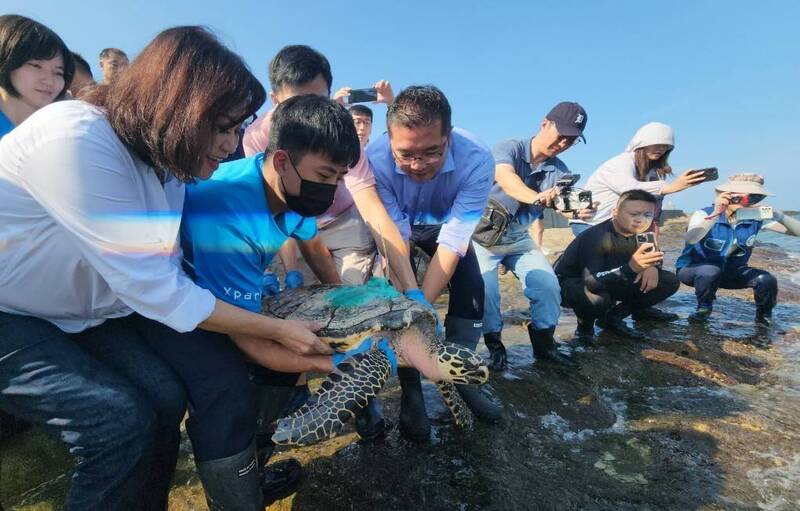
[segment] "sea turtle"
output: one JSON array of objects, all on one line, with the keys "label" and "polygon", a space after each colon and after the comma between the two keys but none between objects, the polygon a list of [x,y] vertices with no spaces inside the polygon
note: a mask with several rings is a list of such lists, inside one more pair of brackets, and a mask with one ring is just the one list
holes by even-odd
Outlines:
[{"label": "sea turtle", "polygon": [[[454,344],[445,344],[437,333],[436,318],[430,309],[404,296],[382,279],[372,279],[363,286],[339,285],[318,285],[286,290],[262,301],[262,313],[273,317],[314,322],[322,327],[316,332],[320,339],[341,352],[357,347],[368,335],[376,340],[385,338],[396,355],[398,365],[414,367],[430,380],[436,382],[459,427],[469,429],[472,425],[472,416],[453,384],[484,384],[488,378],[488,369],[484,361],[473,351]],[[352,416],[380,391],[391,374],[391,361],[385,352],[374,346],[367,351],[356,355],[340,363],[302,407],[290,416],[278,420],[273,440],[277,444],[311,444],[334,436]]]}]

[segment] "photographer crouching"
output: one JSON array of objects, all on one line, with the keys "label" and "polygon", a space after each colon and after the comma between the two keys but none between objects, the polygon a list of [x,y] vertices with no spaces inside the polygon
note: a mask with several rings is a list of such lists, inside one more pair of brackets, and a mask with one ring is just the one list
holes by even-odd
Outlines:
[{"label": "photographer crouching", "polygon": [[776,278],[767,271],[747,266],[754,247],[756,236],[761,229],[767,229],[796,236],[800,235],[800,221],[785,215],[780,211],[767,206],[749,207],[760,203],[770,194],[764,187],[764,178],[758,174],[742,173],[730,177],[727,182],[715,188],[716,194],[715,205],[695,212],[689,221],[685,247],[677,262],[677,275],[682,283],[694,287],[697,300],[697,309],[688,319],[694,322],[706,322],[711,314],[717,289],[734,289],[753,288],[756,307],[756,323],[768,326],[771,320],[771,313],[776,303],[778,288]]},{"label": "photographer crouching", "polygon": [[561,287],[562,305],[574,309],[578,322],[576,337],[583,342],[593,342],[595,318],[600,327],[620,336],[635,339],[643,339],[645,334],[626,325],[623,319],[636,311],[654,306],[675,293],[680,285],[676,275],[660,268],[664,253],[659,251],[652,232],[646,232],[653,221],[657,200],[653,194],[642,190],[630,190],[621,195],[609,219],[586,230],[573,240],[555,264],[554,269]]}]

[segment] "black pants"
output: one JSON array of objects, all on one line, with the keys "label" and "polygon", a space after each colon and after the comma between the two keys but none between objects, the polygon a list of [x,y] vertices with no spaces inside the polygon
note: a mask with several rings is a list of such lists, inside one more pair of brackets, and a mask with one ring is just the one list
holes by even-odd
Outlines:
[{"label": "black pants", "polygon": [[569,278],[561,281],[561,287],[562,305],[573,309],[578,317],[586,320],[604,317],[619,301],[622,309],[628,313],[660,303],[678,290],[680,284],[675,274],[664,270],[659,269],[659,280],[656,288],[646,293],[640,291],[640,283],[620,280],[612,283],[602,284],[596,281],[592,283],[590,292],[583,278]]},{"label": "black pants", "polygon": [[256,418],[256,397],[255,388],[251,381],[244,355],[226,335],[196,329],[195,331],[179,335],[176,339],[150,346],[171,365],[183,382],[188,393],[189,413],[186,426],[197,461],[202,462],[231,456],[246,449],[255,438]]},{"label": "black pants", "polygon": [[[467,252],[459,261],[454,273],[448,284],[449,294],[448,315],[465,319],[482,320],[484,305],[484,284],[477,258],[471,243]],[[432,258],[438,247],[437,239],[441,228],[440,224],[430,226],[413,226],[410,240]]]},{"label": "black pants", "polygon": [[713,264],[694,264],[681,268],[678,272],[678,277],[684,284],[694,287],[698,305],[711,307],[716,297],[717,288],[734,289],[752,288],[754,293],[754,300],[758,309],[768,314],[775,307],[778,289],[777,280],[773,275],[766,271],[746,266],[723,269]]}]

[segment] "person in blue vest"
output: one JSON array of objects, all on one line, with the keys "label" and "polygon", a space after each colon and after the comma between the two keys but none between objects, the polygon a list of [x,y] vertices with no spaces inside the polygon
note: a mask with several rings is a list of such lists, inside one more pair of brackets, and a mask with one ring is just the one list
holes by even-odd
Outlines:
[{"label": "person in blue vest", "polygon": [[800,221],[773,209],[772,218],[753,218],[742,209],[762,202],[770,193],[765,189],[763,176],[751,173],[741,173],[730,177],[726,182],[716,188],[715,205],[696,211],[691,217],[685,237],[686,245],[677,262],[677,275],[682,283],[694,287],[697,300],[697,309],[688,319],[697,323],[707,321],[712,312],[717,289],[732,289],[753,288],[756,307],[756,324],[769,325],[771,321],[771,313],[776,303],[778,289],[777,280],[770,272],[748,266],[757,235],[763,228],[796,236],[800,235]]}]

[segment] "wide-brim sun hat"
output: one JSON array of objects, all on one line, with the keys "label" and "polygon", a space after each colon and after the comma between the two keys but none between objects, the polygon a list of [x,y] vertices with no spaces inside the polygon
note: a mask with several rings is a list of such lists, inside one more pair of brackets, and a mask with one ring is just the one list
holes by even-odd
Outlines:
[{"label": "wide-brim sun hat", "polygon": [[764,179],[761,175],[753,173],[741,173],[729,177],[727,181],[715,187],[715,190],[721,192],[729,192],[743,194],[756,194],[768,196],[774,195],[767,190],[764,186]]}]

